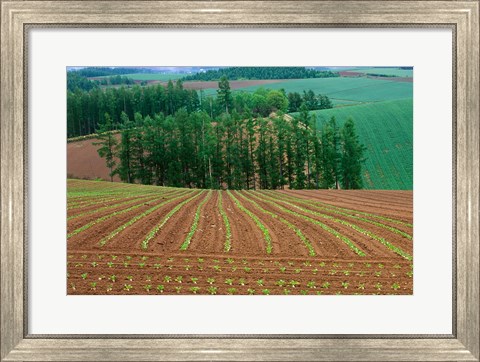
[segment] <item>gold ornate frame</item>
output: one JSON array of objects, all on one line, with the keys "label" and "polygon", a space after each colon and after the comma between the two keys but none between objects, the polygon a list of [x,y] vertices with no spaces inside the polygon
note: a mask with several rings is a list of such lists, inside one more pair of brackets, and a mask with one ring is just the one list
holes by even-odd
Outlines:
[{"label": "gold ornate frame", "polygon": [[[212,1],[43,1],[1,1],[1,101],[0,105],[1,195],[0,203],[1,221],[0,357],[2,361],[88,361],[223,360],[396,361],[478,361],[480,355],[479,270],[479,155],[479,107],[480,103],[479,68],[479,1],[431,1],[427,0],[395,1],[378,0],[364,1]],[[27,31],[31,27],[77,27],[282,27],[452,27],[454,36],[454,127],[454,228],[455,234],[453,335],[369,336],[365,335],[343,336],[255,336],[119,336],[42,336],[28,335],[26,289],[27,282],[26,239],[28,204],[26,165],[26,121],[27,107],[26,56]]]}]

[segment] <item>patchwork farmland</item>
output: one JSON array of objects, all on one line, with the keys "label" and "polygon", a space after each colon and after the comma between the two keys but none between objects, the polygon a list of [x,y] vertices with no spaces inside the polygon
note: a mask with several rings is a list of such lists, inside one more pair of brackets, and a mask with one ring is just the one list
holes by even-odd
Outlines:
[{"label": "patchwork farmland", "polygon": [[226,191],[150,186],[70,179],[68,183],[67,228],[67,294],[184,294],[231,295],[306,294],[413,294],[413,191],[317,190],[298,190]]}]

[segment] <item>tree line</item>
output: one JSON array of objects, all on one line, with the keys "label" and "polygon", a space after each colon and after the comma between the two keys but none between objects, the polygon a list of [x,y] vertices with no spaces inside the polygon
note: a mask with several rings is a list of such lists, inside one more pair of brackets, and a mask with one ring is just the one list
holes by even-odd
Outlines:
[{"label": "tree line", "polygon": [[[215,101],[221,111],[213,117],[204,109],[191,110],[183,106],[168,115],[162,112],[151,115],[135,112],[132,118],[123,110],[120,115],[120,123],[116,124],[108,112],[104,114],[104,120],[98,130],[98,154],[105,159],[111,178],[117,174],[123,182],[180,187],[222,189],[282,189],[287,186],[292,189],[334,188],[357,189],[362,187],[362,167],[365,148],[359,141],[353,120],[349,118],[341,128],[333,117],[319,127],[314,115],[309,113],[307,105],[303,102],[297,117],[286,116],[280,109],[269,117],[255,116],[251,108],[245,107],[239,112],[226,78],[221,79]],[[114,130],[120,130],[119,136],[115,134]]]},{"label": "tree line", "polygon": [[243,80],[276,79],[296,79],[319,78],[337,77],[340,75],[336,72],[326,71],[321,71],[313,69],[309,69],[304,67],[230,67],[214,70],[209,70],[205,72],[200,72],[187,76],[183,77],[183,81],[218,81],[224,76],[231,80]]},{"label": "tree line", "polygon": [[[222,100],[214,95],[205,95],[204,91],[184,89],[182,80],[178,80],[174,83],[170,80],[166,86],[159,84],[154,86],[142,87],[135,85],[130,88],[123,87],[102,89],[94,88],[84,92],[78,88],[74,91],[67,91],[67,138],[93,134],[100,126],[106,122],[105,114],[108,113],[114,128],[122,124],[121,116],[123,111],[131,120],[137,112],[144,116],[154,117],[157,113],[162,113],[166,116],[175,114],[178,110],[185,108],[189,114],[195,111],[204,111],[213,119],[217,118],[226,110]],[[332,103],[326,95],[315,94],[312,90],[306,91],[301,94],[297,92],[287,93],[283,90],[269,90],[260,88],[252,93],[243,91],[231,92],[227,104],[230,110],[242,114],[248,111],[252,113],[252,117],[267,117],[270,113],[278,111],[287,112],[295,112],[299,111],[301,104],[305,104],[308,110],[332,108]],[[228,82],[227,78],[223,78],[223,82]]]}]

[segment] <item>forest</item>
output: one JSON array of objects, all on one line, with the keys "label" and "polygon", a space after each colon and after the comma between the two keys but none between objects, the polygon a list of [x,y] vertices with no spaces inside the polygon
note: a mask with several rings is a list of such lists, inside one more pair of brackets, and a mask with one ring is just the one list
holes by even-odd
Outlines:
[{"label": "forest", "polygon": [[257,79],[297,79],[320,78],[339,77],[338,73],[330,71],[321,71],[313,69],[309,69],[304,67],[230,67],[214,70],[209,70],[205,72],[200,72],[187,76],[182,79],[185,81],[218,81],[224,76],[230,80]]},{"label": "forest", "polygon": [[[119,119],[115,119],[115,111],[104,113],[99,123],[97,143],[99,155],[105,159],[111,178],[117,174],[123,182],[178,187],[222,189],[282,189],[286,186],[291,189],[308,189],[331,188],[358,189],[363,187],[361,174],[365,148],[359,141],[353,120],[349,118],[340,129],[334,116],[318,128],[315,116],[309,113],[308,92],[305,92],[297,117],[291,117],[285,114],[289,106],[289,97],[280,91],[262,91],[266,109],[259,108],[256,102],[253,107],[248,101],[257,94],[241,93],[233,95],[228,80],[224,75],[220,81],[216,97],[200,103],[200,99],[191,96],[197,92],[186,90],[176,93],[185,97],[164,97],[162,111],[158,112],[158,98],[153,97],[150,103],[143,102],[143,107],[157,104],[156,108],[138,108],[140,103],[132,102],[133,118],[125,111],[127,94],[124,89],[124,110],[120,111]],[[144,87],[144,92],[148,89],[162,92],[160,87]],[[181,82],[177,82],[176,87],[181,86]]]},{"label": "forest", "polygon": [[[114,128],[121,123],[121,115],[123,111],[130,119],[134,119],[135,113],[140,113],[143,117],[148,116],[153,117],[160,112],[166,116],[175,114],[178,110],[185,108],[188,113],[203,111],[209,114],[212,119],[219,117],[226,110],[220,98],[213,96],[206,96],[200,91],[184,89],[182,79],[175,82],[169,81],[166,86],[161,84],[144,87],[139,86],[101,89],[96,87],[86,91],[76,87],[75,91],[67,90],[67,138],[76,137],[95,133],[100,126],[105,123],[105,113],[109,114]],[[308,110],[316,110],[332,108],[332,103],[326,95],[316,94],[311,89],[302,93],[292,92],[287,93],[283,90],[269,90],[261,88],[252,93],[240,91],[230,94],[231,100],[230,111],[234,110],[239,114],[251,112],[253,117],[266,117],[273,111],[292,112],[299,112],[301,104],[305,104]],[[88,79],[79,77],[79,81],[83,82]]]}]

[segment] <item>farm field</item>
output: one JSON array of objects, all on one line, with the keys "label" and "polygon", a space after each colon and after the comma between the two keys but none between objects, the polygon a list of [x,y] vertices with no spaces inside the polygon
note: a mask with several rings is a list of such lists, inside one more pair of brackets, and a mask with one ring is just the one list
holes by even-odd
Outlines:
[{"label": "farm field", "polygon": [[413,77],[413,70],[409,69],[393,68],[383,67],[385,68],[378,67],[368,68],[362,67],[358,67],[360,68],[349,68],[344,70],[351,72],[356,72],[366,74],[378,74],[399,77]]},{"label": "farm field", "polygon": [[[236,89],[244,91],[254,92],[261,87],[278,90],[283,89],[287,92],[296,92],[303,93],[304,90],[312,90],[317,94],[327,95],[335,104],[373,102],[409,98],[413,98],[413,83],[390,81],[392,80],[374,79],[363,77],[352,78],[346,77],[337,77],[335,78],[327,78],[297,79],[281,81],[266,85],[261,84],[239,88]],[[205,90],[205,95],[212,95],[216,93],[214,88]]]},{"label": "farm field", "polygon": [[188,294],[233,294],[238,295],[297,294],[397,294],[408,295],[413,293],[413,191],[320,190],[276,191],[228,191],[176,188],[68,179],[67,207],[67,294]]},{"label": "farm field", "polygon": [[[130,78],[134,80],[141,81],[158,81],[167,82],[170,80],[176,80],[185,76],[185,74],[181,73],[134,73],[130,74],[125,74],[121,76],[124,77]],[[101,77],[93,77],[97,79],[106,78],[112,77],[110,76],[103,76]]]},{"label": "farm field", "polygon": [[365,154],[366,159],[363,177],[365,189],[391,189],[404,190],[413,189],[413,99],[407,99],[372,103],[345,107],[314,111],[318,125],[328,121],[334,115],[340,127],[351,116],[355,121],[360,141],[367,147]]}]

